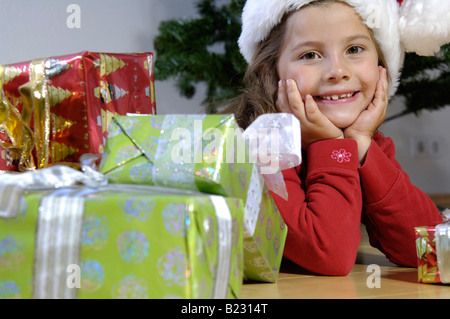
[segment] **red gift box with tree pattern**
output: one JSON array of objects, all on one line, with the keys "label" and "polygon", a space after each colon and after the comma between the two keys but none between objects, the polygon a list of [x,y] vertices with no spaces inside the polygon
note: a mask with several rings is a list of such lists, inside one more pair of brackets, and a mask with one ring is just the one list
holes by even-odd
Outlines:
[{"label": "red gift box with tree pattern", "polygon": [[139,114],[156,114],[155,93],[153,67],[153,54],[149,52],[124,54],[114,53],[97,53],[86,51],[80,53],[0,66],[0,86],[2,93],[2,100],[0,104],[0,170],[16,170],[23,171],[46,167],[53,164],[65,162],[78,165],[81,155],[88,153],[101,155],[107,135],[108,124],[114,115]]}]

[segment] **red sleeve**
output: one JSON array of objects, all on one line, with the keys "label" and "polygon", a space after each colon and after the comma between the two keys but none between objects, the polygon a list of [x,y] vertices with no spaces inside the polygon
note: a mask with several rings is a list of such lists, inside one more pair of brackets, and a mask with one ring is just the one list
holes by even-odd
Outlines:
[{"label": "red sleeve", "polygon": [[[283,171],[288,193],[288,202],[276,195],[272,194],[282,216],[288,227],[288,233],[284,253],[285,257],[312,272],[328,275],[347,275],[354,266],[358,246],[361,238],[360,229],[362,202],[360,180],[358,172],[359,167],[357,146],[355,141],[348,139],[338,139],[321,141],[311,144],[307,151],[307,155],[300,167]],[[306,173],[304,178],[299,177],[300,169]]]},{"label": "red sleeve", "polygon": [[414,228],[416,226],[434,225],[442,223],[442,218],[437,207],[428,196],[410,182],[409,176],[403,171],[400,165],[395,159],[395,148],[391,138],[386,138],[377,132],[368,151],[364,164],[359,168],[364,202],[362,221],[366,226],[369,236],[371,245],[381,250],[391,262],[402,265],[416,267],[417,263]]}]

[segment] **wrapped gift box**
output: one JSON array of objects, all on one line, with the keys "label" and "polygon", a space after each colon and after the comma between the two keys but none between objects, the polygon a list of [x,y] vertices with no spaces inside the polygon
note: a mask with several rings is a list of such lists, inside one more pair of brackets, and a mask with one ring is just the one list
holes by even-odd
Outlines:
[{"label": "wrapped gift box", "polygon": [[[0,88],[4,97],[0,109],[0,130],[7,136],[2,138],[4,146],[18,162],[16,169],[21,171],[45,167],[51,164],[62,162],[78,163],[81,155],[87,153],[102,154],[109,122],[114,115],[131,113],[154,114],[156,109],[155,104],[153,65],[153,56],[152,52],[126,54],[83,52],[75,54],[34,60],[0,67]],[[0,161],[0,169],[11,169]],[[1,121],[1,118],[7,118],[7,121]]]},{"label": "wrapped gift box", "polygon": [[105,146],[105,152],[100,165],[100,172],[106,175],[111,183],[122,183],[156,185],[174,188],[193,190],[208,193],[241,198],[245,202],[244,225],[245,229],[244,270],[246,279],[273,282],[277,280],[287,233],[287,229],[268,190],[255,162],[251,161],[242,132],[232,115],[158,115],[156,116],[117,116],[113,118]]},{"label": "wrapped gift box", "polygon": [[[0,145],[0,171],[11,171],[16,170],[17,165],[18,164],[14,165],[13,160],[9,151]],[[0,140],[6,140],[6,136],[2,133],[0,131]]]},{"label": "wrapped gift box", "polygon": [[259,212],[253,235],[246,234],[244,238],[244,274],[246,280],[265,282],[275,282],[277,280],[287,234],[287,228],[267,187],[264,187],[259,208]]},{"label": "wrapped gift box", "polygon": [[243,244],[242,217],[243,205],[240,199],[194,193],[126,185],[117,185],[99,189],[84,187],[65,188],[49,191],[27,191],[21,202],[20,209],[15,217],[0,219],[0,298],[54,298],[105,299],[114,298],[239,298],[242,284],[243,261],[242,250]]},{"label": "wrapped gift box", "polygon": [[450,223],[448,222],[450,215],[450,210],[446,210],[443,215],[446,222],[442,224],[434,226],[427,226],[415,227],[417,253],[418,259],[418,281],[424,283],[450,283]]},{"label": "wrapped gift box", "polygon": [[[114,117],[109,128],[109,133],[99,170],[108,177],[109,182],[152,185],[196,191],[226,196],[239,195],[242,199],[247,193],[253,166],[245,161],[245,156],[238,160],[228,152],[228,148],[234,148],[234,142],[227,138],[242,133],[232,115],[158,115],[154,116],[118,116]],[[238,144],[243,137],[236,136]],[[231,158],[227,159],[227,153]]]}]

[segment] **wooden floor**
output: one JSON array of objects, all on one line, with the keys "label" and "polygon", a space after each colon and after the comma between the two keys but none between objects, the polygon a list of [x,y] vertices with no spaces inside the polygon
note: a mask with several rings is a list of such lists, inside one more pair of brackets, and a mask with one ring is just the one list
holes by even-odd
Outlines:
[{"label": "wooden floor", "polygon": [[[245,283],[242,292],[242,299],[428,299],[450,299],[450,285],[418,283],[417,268],[399,267],[389,262],[382,253],[369,245],[367,233],[362,225],[361,229],[362,239],[358,252],[356,263],[351,273],[346,276],[319,276],[306,273],[293,264],[284,260],[277,283]],[[367,267],[373,263],[379,266],[380,273],[379,288],[373,287],[377,282],[372,279],[375,273]],[[437,204],[446,207],[450,207],[450,198],[447,194],[433,198]]]},{"label": "wooden floor", "polygon": [[[242,294],[242,299],[378,299],[420,299],[424,298],[441,299],[450,299],[450,285],[417,283],[417,268],[410,268],[398,267],[391,263],[377,250],[369,246],[364,239],[360,247],[356,263],[351,273],[346,276],[317,276],[302,272],[299,268],[287,261],[284,261],[277,283],[244,283]],[[367,267],[371,264],[375,264],[379,266],[380,273],[379,288],[375,287],[377,283],[373,278],[375,272]]]}]

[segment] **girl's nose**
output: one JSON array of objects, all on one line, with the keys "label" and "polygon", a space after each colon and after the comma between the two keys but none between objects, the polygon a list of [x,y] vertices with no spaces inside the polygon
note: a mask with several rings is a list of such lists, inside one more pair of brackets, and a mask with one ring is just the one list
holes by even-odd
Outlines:
[{"label": "girl's nose", "polygon": [[325,71],[323,78],[324,81],[332,81],[337,82],[343,80],[349,80],[351,76],[351,73],[346,61],[343,57],[331,57]]}]

